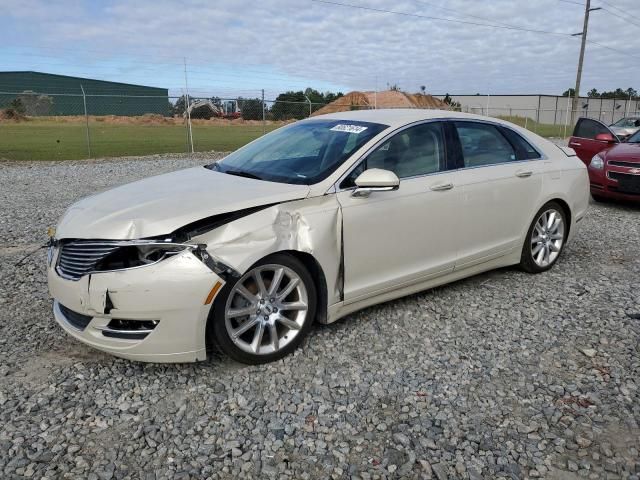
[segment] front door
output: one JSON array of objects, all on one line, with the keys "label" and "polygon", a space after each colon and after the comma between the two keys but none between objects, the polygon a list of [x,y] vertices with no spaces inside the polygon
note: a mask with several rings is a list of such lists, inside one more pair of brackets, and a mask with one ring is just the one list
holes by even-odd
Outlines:
[{"label": "front door", "polygon": [[[619,142],[615,134],[604,124],[597,120],[586,118],[580,118],[577,122],[573,133],[569,141],[568,146],[575,150],[578,157],[588,166],[594,156],[604,150],[609,148],[614,144]],[[604,134],[610,134],[613,141],[597,140],[596,136]]]},{"label": "front door", "polygon": [[[442,122],[426,122],[400,131],[369,154],[343,182],[337,195],[342,208],[344,244],[344,302],[351,303],[369,295],[386,292],[431,277],[452,272],[456,258],[456,246],[454,231],[458,218],[455,209],[459,202],[459,192],[453,181],[453,174],[447,170],[446,152]],[[353,196],[355,178],[367,168],[380,168],[393,171],[400,179],[399,190],[374,193],[367,197]]]}]

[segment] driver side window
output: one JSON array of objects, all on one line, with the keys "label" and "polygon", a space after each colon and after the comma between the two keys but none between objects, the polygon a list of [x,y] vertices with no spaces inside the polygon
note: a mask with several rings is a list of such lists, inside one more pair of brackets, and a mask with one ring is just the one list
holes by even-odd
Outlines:
[{"label": "driver side window", "polygon": [[394,172],[400,179],[430,174],[438,172],[445,168],[445,145],[441,122],[430,122],[405,129],[386,141],[364,159],[341,184],[339,188],[350,188],[355,186],[355,180],[364,170],[374,168],[388,170]]}]

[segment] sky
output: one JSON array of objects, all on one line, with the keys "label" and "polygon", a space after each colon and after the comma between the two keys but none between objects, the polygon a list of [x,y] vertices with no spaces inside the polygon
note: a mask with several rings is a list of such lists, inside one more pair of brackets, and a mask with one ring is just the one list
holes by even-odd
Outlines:
[{"label": "sky", "polygon": [[[185,62],[188,88],[192,96],[259,97],[263,88],[267,99],[274,98],[278,92],[311,87],[321,91],[382,90],[396,84],[405,91],[416,92],[423,86],[432,94],[559,94],[574,85],[581,38],[569,36],[582,30],[584,0],[336,0],[329,4],[316,0],[92,0],[0,0],[0,70],[32,70],[170,88],[170,94],[181,95],[185,88]],[[581,92],[633,87],[640,91],[640,11],[635,0],[592,0],[592,7],[603,7],[591,13],[587,47]],[[521,31],[511,27],[547,32]]]}]

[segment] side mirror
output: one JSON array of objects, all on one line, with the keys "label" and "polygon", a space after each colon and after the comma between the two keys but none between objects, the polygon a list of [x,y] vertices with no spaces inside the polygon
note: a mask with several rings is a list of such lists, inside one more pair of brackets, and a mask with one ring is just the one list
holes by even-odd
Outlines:
[{"label": "side mirror", "polygon": [[372,192],[381,191],[388,191],[397,190],[399,187],[400,181],[396,174],[388,170],[374,168],[366,170],[355,179],[356,189],[351,196],[358,197],[368,197]]},{"label": "side mirror", "polygon": [[603,142],[611,143],[615,143],[618,141],[612,134],[608,133],[600,133],[595,136],[595,140]]}]

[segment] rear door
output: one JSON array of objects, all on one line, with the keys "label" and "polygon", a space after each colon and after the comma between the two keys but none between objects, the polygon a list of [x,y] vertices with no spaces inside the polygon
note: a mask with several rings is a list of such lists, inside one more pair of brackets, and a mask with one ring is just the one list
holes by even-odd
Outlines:
[{"label": "rear door", "polygon": [[570,139],[568,146],[575,150],[578,157],[588,166],[594,155],[612,146],[610,142],[594,139],[597,135],[610,133],[615,140],[618,137],[604,124],[597,120],[586,118],[580,118],[577,122],[573,133]]},{"label": "rear door", "polygon": [[521,248],[523,232],[528,226],[538,206],[545,167],[542,155],[516,132],[488,122],[466,120],[451,122],[459,139],[461,163],[454,175],[454,182],[462,194],[460,212],[457,218],[457,237],[459,241],[458,257],[455,268],[462,269],[488,261],[511,252],[515,248]]}]

